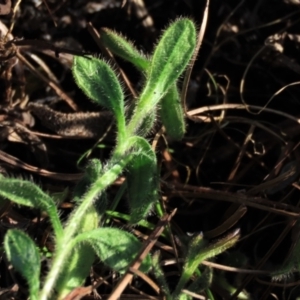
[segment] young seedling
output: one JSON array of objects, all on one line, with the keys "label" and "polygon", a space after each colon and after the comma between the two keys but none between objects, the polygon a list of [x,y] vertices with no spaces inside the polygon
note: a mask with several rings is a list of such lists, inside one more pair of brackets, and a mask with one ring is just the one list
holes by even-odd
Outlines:
[{"label": "young seedling", "polygon": [[[214,299],[209,289],[212,279],[213,274],[211,268],[207,267],[200,271],[199,267],[204,260],[215,257],[234,245],[239,240],[239,230],[237,230],[227,236],[215,242],[209,243],[206,239],[205,241],[201,234],[192,237],[188,244],[181,275],[176,287],[172,293],[171,292],[159,263],[159,257],[157,253],[153,256],[153,272],[155,276],[166,296],[166,300],[190,300],[194,299],[192,296],[185,294],[183,290],[187,290],[192,293],[199,293],[205,290],[210,299]],[[194,277],[192,282],[190,283],[192,277]]]},{"label": "young seedling", "polygon": [[[16,270],[20,272],[28,282],[30,298],[39,300],[62,299],[75,288],[83,284],[95,256],[99,257],[104,264],[108,265],[111,269],[122,273],[133,260],[141,246],[141,242],[130,233],[120,229],[102,227],[101,218],[106,207],[105,190],[126,170],[130,212],[130,223],[134,224],[146,217],[157,198],[159,177],[156,165],[156,156],[149,143],[140,133],[146,134],[151,128],[145,128],[145,124],[151,125],[152,115],[161,104],[160,115],[167,114],[163,119],[172,119],[172,126],[178,126],[174,122],[178,116],[183,120],[183,115],[179,110],[179,101],[172,103],[177,107],[177,117],[170,117],[164,110],[171,109],[160,103],[162,99],[171,98],[177,93],[176,82],[188,64],[196,45],[196,32],[194,23],[185,17],[171,24],[163,34],[149,60],[140,59],[138,64],[139,54],[133,52],[133,61],[145,74],[144,88],[138,98],[132,114],[126,118],[123,91],[114,70],[105,62],[97,58],[75,57],[72,70],[76,83],[90,99],[113,113],[115,119],[117,134],[116,145],[109,160],[104,164],[93,160],[88,166],[84,176],[76,189],[74,196],[76,206],[64,226],[61,221],[54,200],[32,182],[0,177],[0,195],[18,204],[38,208],[47,213],[54,232],[55,249],[51,267],[43,282],[40,281],[40,255],[33,241],[27,234],[15,229],[9,230],[5,237],[4,247],[8,258]],[[142,272],[148,272],[152,264],[149,254],[141,265]],[[182,136],[184,128],[181,123],[182,133],[177,138]]]},{"label": "young seedling", "polygon": [[[101,35],[101,42],[114,54],[133,64],[133,65],[147,77],[147,75],[151,70],[151,57],[144,55],[135,48],[132,42],[129,41],[121,35],[107,28],[104,28],[100,31]],[[183,111],[178,90],[175,82],[169,89],[167,93],[164,95],[160,101],[159,110],[159,114],[162,122],[166,129],[168,135],[175,140],[179,140],[183,138],[185,131],[185,124]],[[152,115],[156,115],[156,106],[153,107]],[[148,132],[151,128],[149,125],[144,132]],[[175,39],[174,41],[170,41],[170,47],[174,43]],[[175,67],[173,72],[178,72]],[[151,113],[149,119],[151,120]]]},{"label": "young seedling", "polygon": [[[185,131],[184,117],[179,99],[179,95],[176,83],[192,57],[196,44],[196,27],[190,19],[182,18],[171,24],[163,34],[151,56],[144,56],[129,42],[121,36],[107,29],[102,29],[102,41],[112,52],[135,65],[144,75],[144,87],[135,104],[133,111],[128,117],[125,113],[124,94],[115,72],[107,63],[102,60],[90,57],[75,57],[72,69],[75,81],[88,98],[110,111],[115,119],[117,134],[116,145],[109,160],[103,165],[97,158],[90,161],[81,180],[74,190],[75,207],[64,226],[61,221],[54,200],[32,182],[0,177],[0,196],[21,205],[38,208],[46,213],[53,228],[55,248],[51,267],[43,283],[40,281],[41,253],[28,235],[16,229],[8,230],[5,237],[4,246],[7,257],[17,271],[21,273],[28,283],[30,300],[64,299],[72,290],[82,285],[96,256],[111,269],[120,273],[124,273],[141,248],[141,243],[135,236],[123,230],[104,226],[103,218],[108,202],[104,191],[124,172],[126,176],[130,211],[129,223],[135,224],[144,219],[158,199],[158,175],[156,156],[145,136],[151,130],[158,112],[169,135],[174,139],[182,138]],[[141,265],[141,270],[148,273],[151,269],[160,283],[167,299],[193,299],[181,291],[185,288],[192,292],[198,292],[206,289],[206,293],[213,298],[208,288],[212,278],[212,271],[206,268],[201,274],[199,266],[203,260],[219,254],[235,244],[239,236],[238,232],[217,242],[209,244],[200,236],[193,238],[188,246],[184,266],[177,287],[171,293],[159,264],[159,256],[155,255],[152,260],[148,254]],[[189,284],[190,278],[195,275],[196,279]]]},{"label": "young seedling", "polygon": [[[176,288],[172,295],[172,299],[181,299],[182,295],[182,289],[186,286],[188,282],[191,278],[194,273],[199,276],[186,288],[192,292],[198,292],[204,290],[208,288],[212,280],[211,273],[208,271],[206,276],[202,276],[199,272],[198,267],[202,261],[214,257],[223,252],[229,248],[235,245],[239,238],[239,232],[238,230],[224,238],[214,243],[209,244],[206,240],[204,240],[202,235],[198,235],[193,238],[190,243],[188,247],[188,251],[185,260],[182,273]],[[192,299],[191,297],[186,299]],[[186,295],[183,296],[186,298]]]}]

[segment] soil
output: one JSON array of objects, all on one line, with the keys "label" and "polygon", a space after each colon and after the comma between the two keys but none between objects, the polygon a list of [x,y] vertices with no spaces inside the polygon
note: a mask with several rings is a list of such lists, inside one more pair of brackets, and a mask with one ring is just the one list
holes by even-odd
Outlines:
[{"label": "soil", "polygon": [[[166,135],[159,135],[160,121],[148,140],[158,138],[156,147],[161,175],[160,196],[168,213],[177,208],[171,224],[175,245],[161,238],[161,242],[177,248],[181,257],[185,246],[176,241],[192,234],[203,234],[203,238],[211,243],[228,239],[237,233],[241,237],[236,245],[214,259],[213,279],[209,289],[216,299],[235,299],[240,290],[248,294],[247,299],[296,299],[300,295],[299,272],[299,228],[298,224],[300,187],[298,183],[300,162],[299,138],[300,134],[300,114],[299,85],[300,63],[299,52],[300,42],[300,3],[294,0],[252,1],[211,1],[205,36],[192,72],[186,101],[187,111],[187,133],[182,141],[173,141]],[[75,84],[71,72],[73,55],[91,54],[108,59],[89,33],[88,23],[97,31],[102,27],[114,29],[130,39],[143,52],[150,53],[164,28],[173,20],[181,16],[191,17],[201,27],[206,1],[188,0],[84,1],[32,0],[22,1],[14,14],[5,10],[10,1],[1,0],[0,5],[1,36],[0,53],[0,139],[0,166],[2,175],[34,181],[51,194],[60,197],[61,218],[66,218],[73,208],[72,191],[80,178],[89,159],[98,158],[105,163],[115,143],[114,128],[107,113],[87,99]],[[41,246],[53,251],[51,229],[40,211],[13,205],[7,201],[0,205],[1,219],[0,233],[2,242],[8,228],[22,228]],[[1,255],[0,299],[26,299],[28,294],[26,284],[19,274],[11,269],[5,255]],[[140,291],[157,299],[162,299],[140,278],[136,278],[124,292],[121,299],[149,299],[136,291]],[[78,124],[75,114],[86,120],[94,116],[104,115],[95,134],[86,135],[84,130],[71,127]],[[142,88],[141,75],[129,64],[115,57],[136,92]],[[112,289],[101,284],[93,293],[79,292],[76,299],[106,299]],[[296,260],[290,271],[274,281],[270,274],[292,259]],[[91,272],[92,276],[87,279],[86,286],[111,273],[103,271],[98,262]],[[178,279],[177,267],[164,267],[168,283],[174,288]],[[45,114],[31,108],[40,105],[53,112],[54,124],[45,121]],[[108,199],[113,199],[120,187],[121,177],[108,191]],[[117,211],[127,213],[126,195]],[[114,219],[111,226],[125,226],[122,220]],[[148,218],[155,225],[159,220],[154,214]],[[162,259],[174,258],[161,250]],[[113,285],[119,278],[111,276],[108,280]],[[136,227],[144,233],[151,234],[143,228]],[[47,259],[44,260],[44,273],[47,268]],[[200,299],[207,299],[205,290]],[[133,99],[127,89],[128,101]],[[11,36],[5,37],[9,27]],[[12,1],[12,8],[16,7],[16,1]],[[235,292],[229,291],[229,284]]]}]

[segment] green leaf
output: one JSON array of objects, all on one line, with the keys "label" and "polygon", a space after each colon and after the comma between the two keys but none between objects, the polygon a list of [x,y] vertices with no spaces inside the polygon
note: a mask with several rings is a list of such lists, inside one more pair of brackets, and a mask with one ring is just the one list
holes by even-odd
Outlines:
[{"label": "green leaf", "polygon": [[194,23],[189,19],[183,18],[176,21],[167,28],[157,46],[154,52],[151,62],[150,74],[148,79],[147,88],[149,85],[149,90],[155,93],[164,94],[178,78],[184,70],[191,58],[196,45],[196,29]]},{"label": "green leaf", "polygon": [[185,133],[185,124],[184,115],[181,103],[180,98],[176,85],[172,85],[165,96],[161,99],[160,104],[160,114],[162,122],[166,129],[167,134],[174,140],[181,140]]},{"label": "green leaf", "polygon": [[65,187],[62,191],[54,192],[51,193],[51,197],[55,204],[58,206],[63,203],[63,202],[67,200],[67,198],[69,195],[69,187]]},{"label": "green leaf", "polygon": [[[224,274],[215,274],[213,279],[215,284],[223,290],[227,292],[227,294],[232,295],[236,293],[238,288],[234,286],[230,283],[228,281],[228,276],[225,272],[221,272]],[[252,299],[250,295],[248,294],[246,290],[242,290],[237,296],[236,294],[236,299],[243,300],[247,300]],[[234,283],[238,285],[238,283],[236,282]]]},{"label": "green leaf", "polygon": [[201,275],[194,279],[194,281],[187,287],[187,291],[188,290],[195,293],[199,293],[204,290],[209,288],[211,285],[213,278],[213,272],[212,268],[208,267],[206,267],[202,273],[201,274]]},{"label": "green leaf", "polygon": [[124,107],[124,98],[122,89],[120,85],[117,77],[114,72],[109,65],[105,62],[99,59],[90,57],[87,58],[83,57],[75,56],[72,71],[73,71],[73,75],[77,84],[88,97],[95,102],[110,110],[114,112],[119,111],[123,111]]},{"label": "green leaf", "polygon": [[100,31],[100,38],[103,44],[114,54],[133,64],[137,69],[141,71],[145,71],[149,68],[150,64],[149,60],[143,55],[134,47],[133,43],[120,34],[117,33],[107,28],[102,28]]},{"label": "green leaf", "polygon": [[[58,280],[56,285],[56,289],[58,297],[58,299],[63,299],[67,295],[74,289],[83,285],[86,279],[90,272],[90,269],[95,259],[95,252],[91,245],[87,244],[80,244],[73,248],[67,264],[64,267],[61,272]],[[79,232],[87,232],[93,230],[97,228],[99,223],[99,217],[95,208],[91,206],[86,213],[81,223],[79,230]]]},{"label": "green leaf", "polygon": [[[87,163],[84,174],[80,180],[77,184],[74,189],[73,195],[74,195],[73,199],[78,203],[82,200],[82,198],[86,192],[87,192],[90,187],[99,177],[103,175],[103,170],[101,162],[99,159],[92,159]],[[99,215],[99,220],[104,213],[107,208],[107,200],[106,193],[104,192],[94,199],[94,205]]]},{"label": "green leaf", "polygon": [[194,249],[190,249],[191,255],[190,253],[191,258],[193,254],[192,252],[197,252],[197,254],[194,258],[199,261],[206,260],[222,253],[235,245],[240,237],[240,233],[239,229],[238,229],[231,233],[227,236],[218,240],[218,241],[208,244],[205,248],[198,252],[197,246],[196,244]]},{"label": "green leaf", "polygon": [[[76,237],[76,243],[82,242],[86,242],[90,244],[93,248],[100,259],[107,265],[114,270],[124,274],[128,266],[135,258],[142,246],[142,243],[132,234],[122,230],[115,228],[100,228],[95,230],[87,232],[81,234]],[[143,272],[148,272],[151,267],[151,258],[148,254],[142,263],[140,270]]]},{"label": "green leaf", "polygon": [[110,66],[105,62],[96,58],[88,58],[75,56],[72,70],[74,78],[77,84],[86,95],[88,97],[95,102],[110,110],[114,113],[116,120],[119,134],[124,138],[125,126],[124,99],[123,91],[116,75]]},{"label": "green leaf", "polygon": [[161,290],[166,297],[166,299],[171,299],[171,295],[169,287],[164,273],[160,264],[161,259],[160,258],[159,252],[158,251],[154,253],[152,257],[152,262],[153,266],[152,268],[152,272],[154,275]]},{"label": "green leaf", "polygon": [[58,212],[55,204],[52,198],[41,190],[37,185],[29,181],[17,179],[8,178],[0,177],[0,195],[18,204],[31,207],[40,209],[47,212],[51,221],[55,234],[58,239],[62,237],[63,233],[63,229],[61,223],[59,219]]},{"label": "green leaf", "polygon": [[90,273],[91,268],[93,263],[95,259],[95,252],[91,246],[87,244],[83,244],[77,246],[70,254],[70,258],[68,259],[68,263],[64,265],[64,266],[57,282],[55,289],[57,293],[57,299],[63,299],[71,292],[76,288],[81,287],[85,283],[86,279]]},{"label": "green leaf", "polygon": [[6,233],[4,240],[4,246],[6,254],[8,259],[12,264],[15,269],[25,278],[29,286],[30,300],[38,300],[38,295],[40,284],[40,257],[39,252],[35,244],[29,236],[21,231],[16,229],[11,229]]},{"label": "green leaf", "polygon": [[181,292],[184,287],[203,260],[208,259],[217,255],[225,251],[229,248],[235,245],[238,240],[240,236],[239,233],[239,229],[231,234],[224,238],[223,238],[216,242],[210,244],[205,240],[203,239],[202,235],[198,235],[194,237],[191,241],[185,261],[182,274],[175,290],[173,294],[175,300]]},{"label": "green leaf", "polygon": [[196,31],[194,23],[188,19],[184,18],[176,21],[165,31],[155,50],[151,61],[151,65],[147,75],[148,77],[145,85],[135,110],[135,114],[131,120],[128,127],[130,132],[137,132],[144,118],[151,112],[158,102],[167,92],[171,86],[175,83],[186,67],[193,54],[196,44]]},{"label": "green leaf", "polygon": [[192,296],[190,296],[186,294],[182,293],[179,297],[179,300],[192,300],[193,299]]},{"label": "green leaf", "polygon": [[[175,84],[168,91],[168,93],[161,99],[160,112],[162,122],[166,129],[168,135],[175,140],[180,140],[183,138],[185,131],[185,125],[183,112],[179,94]],[[130,62],[139,70],[143,72],[148,72],[150,67],[150,60],[146,58],[134,47],[133,43],[121,35],[107,28],[102,28],[100,31],[101,40],[106,47],[114,54]],[[155,110],[154,112],[148,116],[141,126],[138,134],[145,137],[153,127],[155,120]]]},{"label": "green leaf", "polygon": [[129,199],[130,215],[131,218],[130,223],[134,224],[146,217],[154,202],[158,200],[157,162],[155,153],[148,142],[143,137],[133,137],[130,142],[134,148],[135,155],[127,167],[128,172],[127,177],[127,182]]},{"label": "green leaf", "polygon": [[153,129],[156,121],[157,119],[157,114],[156,109],[153,109],[143,120],[140,127],[138,131],[138,135],[143,137],[147,136],[152,132],[153,134]]},{"label": "green leaf", "polygon": [[86,192],[89,187],[97,180],[97,178],[101,176],[103,172],[102,165],[99,159],[91,159],[86,165],[84,174],[80,180],[75,187],[73,192],[74,198],[75,201],[78,202]]},{"label": "green leaf", "polygon": [[292,236],[298,238],[294,238],[294,244],[290,253],[288,259],[282,266],[278,266],[275,271],[271,272],[272,279],[277,281],[286,279],[286,278],[290,276],[292,272],[296,272],[294,271],[300,272],[300,240],[299,236],[300,224],[300,220],[297,220],[292,232]]}]

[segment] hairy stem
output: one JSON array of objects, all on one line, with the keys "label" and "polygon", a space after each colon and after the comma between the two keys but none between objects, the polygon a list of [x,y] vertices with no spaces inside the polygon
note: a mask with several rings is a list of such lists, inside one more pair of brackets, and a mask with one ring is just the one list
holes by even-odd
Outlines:
[{"label": "hairy stem", "polygon": [[61,269],[63,269],[63,265],[65,264],[72,249],[72,240],[77,231],[81,223],[82,219],[89,208],[92,204],[95,198],[116,180],[124,168],[131,158],[131,156],[128,156],[117,163],[115,163],[104,175],[97,179],[85,196],[82,202],[71,216],[67,225],[64,231],[64,237],[58,243],[56,251],[51,269],[46,278],[44,286],[40,296],[40,300],[48,300],[50,296],[53,291],[58,277]]}]

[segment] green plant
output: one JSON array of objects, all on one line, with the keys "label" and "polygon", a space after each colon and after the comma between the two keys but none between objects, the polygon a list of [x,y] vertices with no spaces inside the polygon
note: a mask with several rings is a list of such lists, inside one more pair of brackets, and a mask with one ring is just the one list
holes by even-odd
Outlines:
[{"label": "green plant", "polygon": [[[169,136],[175,140],[179,140],[183,138],[185,131],[185,125],[184,116],[180,99],[180,96],[175,82],[174,81],[165,94],[160,98],[159,114],[163,124],[164,125]],[[147,77],[149,73],[153,72],[153,67],[151,64],[151,57],[147,57],[142,54],[134,47],[132,42],[129,41],[125,38],[107,28],[103,28],[101,31],[101,42],[114,54],[130,62]],[[146,134],[152,127],[155,117],[157,107],[155,105],[147,117],[146,128],[143,129]],[[169,43],[170,51],[176,41],[175,39],[172,41],[164,41]],[[174,75],[178,74],[179,70],[177,70],[175,64],[173,69]],[[155,69],[159,68],[159,66],[155,66]],[[161,49],[163,52],[164,48]]]},{"label": "green plant", "polygon": [[[96,255],[113,270],[124,273],[140,249],[141,243],[135,236],[123,230],[103,226],[103,216],[107,206],[105,191],[119,176],[122,172],[126,172],[130,214],[129,223],[134,224],[145,218],[158,199],[158,174],[155,153],[148,142],[144,137],[152,128],[159,104],[161,118],[172,138],[181,138],[184,133],[184,117],[180,105],[176,82],[188,64],[196,45],[196,27],[190,19],[182,18],[171,24],[163,34],[151,58],[147,59],[122,37],[106,29],[103,32],[103,38],[112,51],[131,62],[143,72],[145,77],[144,87],[131,114],[126,117],[124,98],[124,94],[116,75],[110,66],[102,60],[91,57],[75,57],[72,71],[77,84],[89,98],[112,112],[115,119],[117,136],[116,145],[109,160],[103,165],[97,158],[90,161],[81,180],[74,191],[74,199],[76,206],[63,227],[54,200],[32,182],[0,177],[0,196],[21,205],[37,208],[47,213],[54,233],[55,250],[51,267],[42,285],[40,281],[40,253],[32,239],[27,234],[15,229],[9,230],[5,236],[4,247],[8,258],[16,269],[27,280],[31,299],[62,299],[75,288],[83,284]],[[198,266],[202,259],[216,255],[231,246],[237,239],[233,239],[233,243],[224,242],[211,248],[201,242],[202,246],[197,248],[198,241],[191,244],[190,249],[191,256],[187,256],[188,263],[179,282],[179,285],[172,297],[182,297],[181,290],[193,273],[197,271]],[[141,265],[141,270],[147,273],[154,264],[149,254]],[[191,264],[195,251],[203,255]],[[159,275],[159,268],[156,264],[154,273]],[[196,291],[201,283],[194,283]]]},{"label": "green plant", "polygon": [[300,243],[299,234],[300,224],[300,220],[297,220],[292,231],[293,242],[293,246],[288,256],[288,257],[282,265],[276,267],[276,270],[271,272],[272,279],[275,281],[279,281],[283,280],[287,278],[294,272],[300,272],[300,259],[299,255],[300,251]]},{"label": "green plant", "polygon": [[[199,268],[199,265],[205,260],[213,257],[223,252],[234,245],[239,240],[239,229],[231,234],[217,241],[210,243],[206,240],[205,240],[201,234],[195,236],[189,241],[186,252],[180,278],[174,291],[171,293],[163,275],[163,273],[158,263],[158,257],[156,254],[153,258],[153,271],[162,288],[165,293],[168,300],[178,299],[181,300],[192,300],[192,297],[182,292],[184,288],[191,292],[198,293],[205,290],[210,299],[214,299],[209,289],[208,289],[212,281],[212,270],[209,268],[205,268],[202,272]],[[194,277],[193,281],[191,282],[192,277]]]}]

